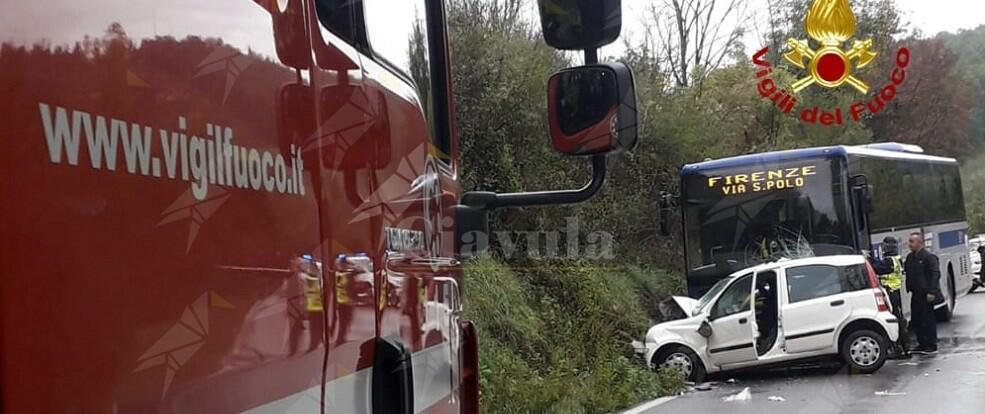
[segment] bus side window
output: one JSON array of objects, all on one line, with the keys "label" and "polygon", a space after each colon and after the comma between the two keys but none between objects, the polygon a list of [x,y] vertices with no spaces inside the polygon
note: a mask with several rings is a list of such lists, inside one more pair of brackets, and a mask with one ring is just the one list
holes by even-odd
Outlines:
[{"label": "bus side window", "polygon": [[364,0],[366,28],[371,57],[392,71],[415,89],[426,120],[431,143],[441,152],[440,157],[446,161],[451,150],[448,138],[441,136],[436,127],[435,96],[443,96],[435,90],[446,86],[432,83],[432,70],[442,70],[432,68],[432,54],[442,50],[432,50],[429,28],[427,0]]}]

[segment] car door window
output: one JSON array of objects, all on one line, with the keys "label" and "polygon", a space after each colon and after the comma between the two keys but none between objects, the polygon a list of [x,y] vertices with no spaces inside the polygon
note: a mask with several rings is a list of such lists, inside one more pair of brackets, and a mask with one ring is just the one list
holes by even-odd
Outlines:
[{"label": "car door window", "polygon": [[747,275],[735,282],[727,288],[719,298],[712,310],[711,317],[713,319],[751,310],[752,290],[752,275]]},{"label": "car door window", "polygon": [[842,277],[838,267],[826,265],[811,265],[807,266],[792,267],[786,270],[789,302],[793,303],[836,294],[843,292]]},{"label": "car door window", "polygon": [[855,265],[843,267],[841,272],[842,278],[842,284],[844,292],[848,292],[871,289],[868,273],[868,270],[866,264],[859,264]]}]

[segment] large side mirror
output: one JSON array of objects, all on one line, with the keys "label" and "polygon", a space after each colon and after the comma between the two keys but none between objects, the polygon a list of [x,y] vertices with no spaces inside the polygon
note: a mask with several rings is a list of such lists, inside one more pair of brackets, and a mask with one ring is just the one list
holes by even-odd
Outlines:
[{"label": "large side mirror", "polygon": [[637,112],[634,80],[630,68],[620,63],[606,63],[565,69],[553,75],[549,82],[548,101],[550,132],[554,149],[566,155],[594,155],[633,149],[637,141]]},{"label": "large side mirror", "polygon": [[862,188],[862,192],[863,208],[866,213],[869,214],[873,213],[875,209],[873,198],[873,185],[867,185]]},{"label": "large side mirror", "polygon": [[866,175],[860,175],[852,176],[850,184],[855,195],[860,204],[861,211],[867,214],[874,212],[873,193],[873,186],[868,183]]},{"label": "large side mirror", "polygon": [[619,37],[621,30],[621,0],[538,0],[543,35],[547,44],[557,49],[572,50],[581,50],[598,48],[613,42]]},{"label": "large side mirror", "polygon": [[277,55],[282,64],[299,69],[308,69],[311,64],[310,44],[306,28],[305,18],[304,1],[300,0],[279,0],[268,3],[268,10],[271,14]]},{"label": "large side mirror", "polygon": [[362,169],[381,169],[391,162],[391,132],[388,107],[384,95],[380,93],[367,93],[365,89],[351,84],[325,86],[320,92],[322,130],[320,139],[331,143],[323,152],[323,159],[326,167],[332,170],[347,171]]},{"label": "large side mirror", "polygon": [[277,128],[279,145],[283,156],[288,159],[294,155],[292,151],[300,151],[305,163],[312,165],[317,165],[317,158],[311,154],[318,154],[304,148],[307,140],[315,134],[316,122],[314,111],[314,95],[311,87],[303,84],[286,84],[279,91],[277,102]]},{"label": "large side mirror", "polygon": [[[291,154],[291,146],[299,152],[307,165],[323,165],[330,170],[347,171],[362,169],[378,169],[388,165],[391,159],[391,135],[386,104],[382,95],[368,96],[362,88],[350,84],[334,85],[322,88],[317,98],[312,87],[304,84],[286,84],[280,89],[277,105],[278,142],[286,159]],[[320,100],[322,113],[315,116],[315,99]],[[320,130],[316,127],[318,122],[322,123]]]}]

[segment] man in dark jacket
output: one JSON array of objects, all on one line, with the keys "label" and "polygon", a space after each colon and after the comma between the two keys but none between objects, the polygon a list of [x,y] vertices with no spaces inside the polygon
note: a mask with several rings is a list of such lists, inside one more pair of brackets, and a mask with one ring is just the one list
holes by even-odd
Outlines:
[{"label": "man in dark jacket", "polygon": [[[970,292],[974,292],[976,290],[981,287],[985,287],[985,265],[982,265],[979,270],[973,281],[973,285]],[[977,252],[979,255],[979,260],[981,264],[985,259],[985,245],[977,247]]]},{"label": "man in dark jacket", "polygon": [[904,264],[906,287],[911,296],[911,326],[916,332],[919,345],[913,352],[928,353],[933,353],[937,351],[937,341],[936,318],[933,305],[943,299],[939,283],[940,274],[938,258],[924,248],[924,239],[922,233],[914,233],[909,236],[908,245],[911,252],[907,257]]}]

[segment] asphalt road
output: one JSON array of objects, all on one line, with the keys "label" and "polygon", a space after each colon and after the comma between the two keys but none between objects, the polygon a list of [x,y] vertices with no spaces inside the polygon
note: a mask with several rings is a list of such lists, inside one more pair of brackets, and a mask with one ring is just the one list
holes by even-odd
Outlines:
[{"label": "asphalt road", "polygon": [[[871,375],[850,375],[845,368],[835,365],[817,365],[731,375],[709,379],[723,381],[734,377],[735,383],[723,383],[707,391],[690,391],[678,397],[659,400],[626,412],[629,413],[753,413],[758,414],[775,412],[792,413],[940,413],[954,414],[985,412],[985,305],[985,291],[959,298],[953,321],[939,324],[940,352],[935,356],[915,357],[908,361],[888,361],[881,370]],[[751,400],[724,402],[723,398],[740,392],[747,387],[751,390]],[[771,396],[782,397],[784,401],[770,401]]]}]

